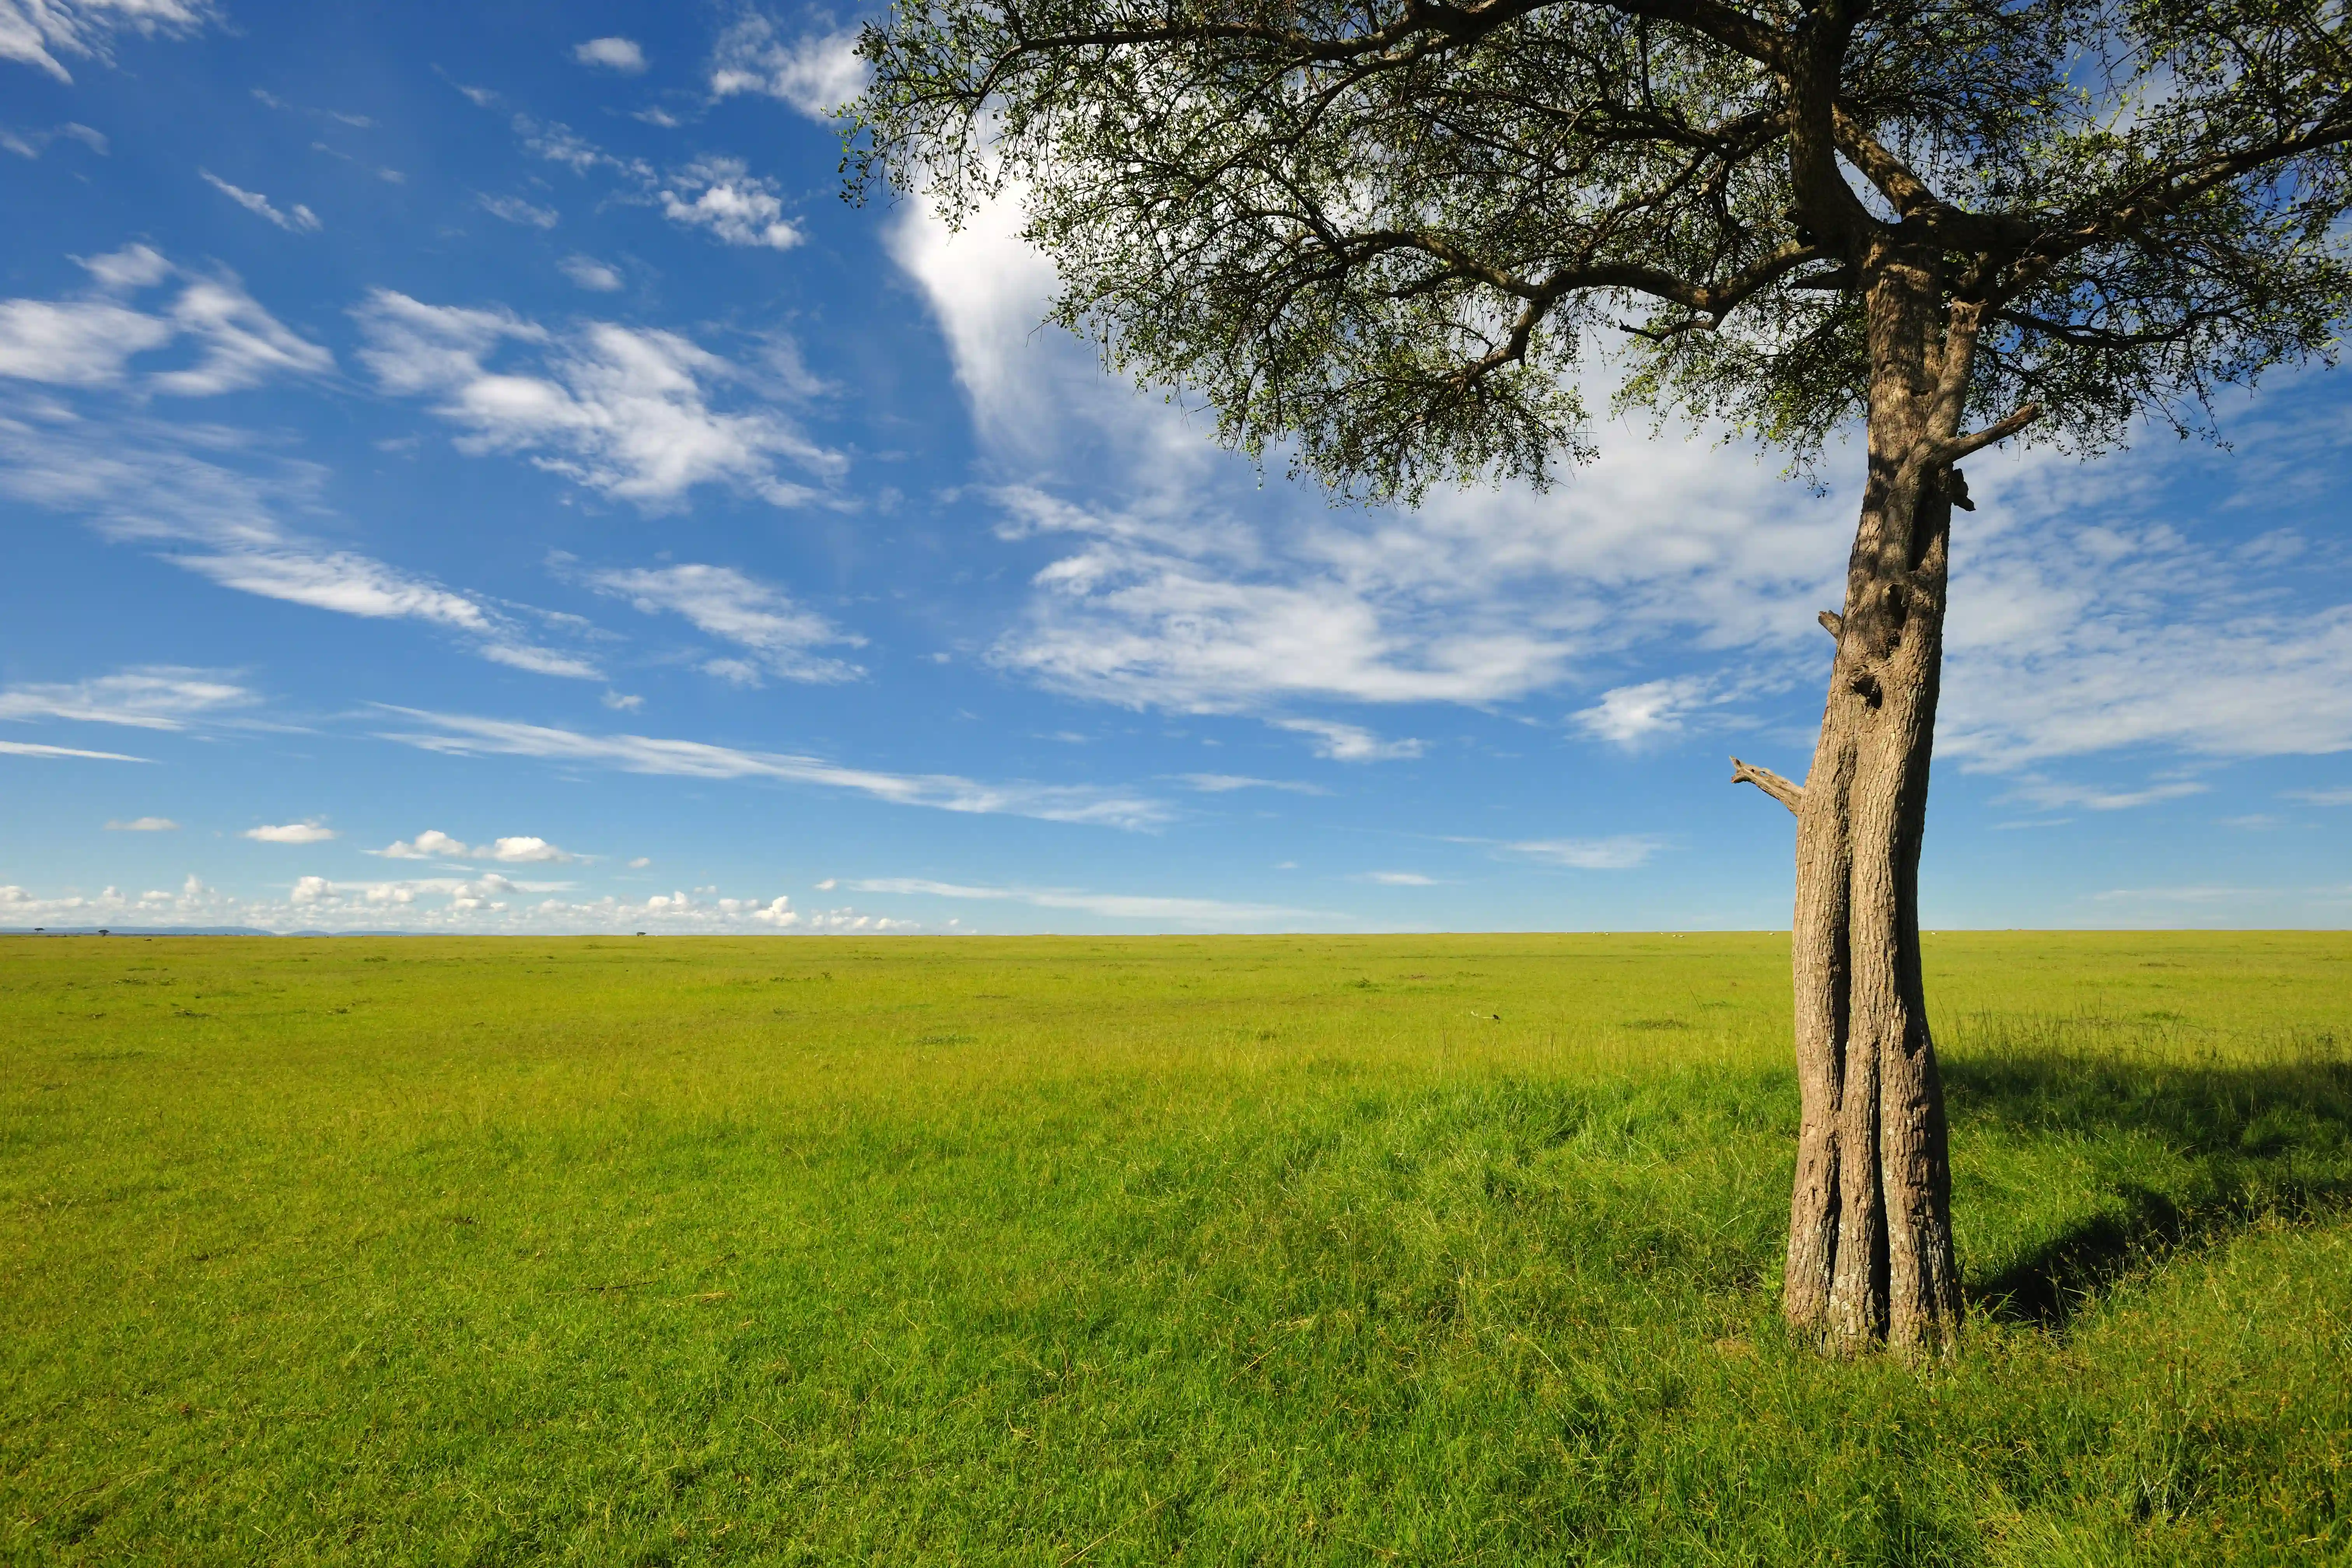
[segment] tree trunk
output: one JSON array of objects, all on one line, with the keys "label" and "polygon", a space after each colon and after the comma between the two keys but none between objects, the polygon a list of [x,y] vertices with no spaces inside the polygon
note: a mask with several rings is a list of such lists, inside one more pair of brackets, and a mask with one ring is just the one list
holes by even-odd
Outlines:
[{"label": "tree trunk", "polygon": [[1832,1354],[1852,1355],[1883,1340],[1906,1355],[1936,1354],[1949,1348],[1963,1308],[1952,1242],[1946,1117],[1922,986],[1916,893],[1939,672],[1952,502],[1966,492],[1945,458],[1958,421],[1977,321],[1969,307],[1942,305],[1935,259],[1892,252],[1872,258],[1867,305],[1874,375],[1868,424],[1869,469],[1842,616],[1822,616],[1838,639],[1823,720],[1810,774],[1801,792],[1778,779],[1798,817],[1792,961],[1802,1113],[1785,1279],[1784,1317]]}]

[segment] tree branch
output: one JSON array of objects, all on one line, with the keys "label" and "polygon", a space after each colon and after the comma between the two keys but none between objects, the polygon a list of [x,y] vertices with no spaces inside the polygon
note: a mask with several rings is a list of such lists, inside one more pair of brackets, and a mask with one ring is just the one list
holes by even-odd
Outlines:
[{"label": "tree branch", "polygon": [[2029,403],[1998,422],[1976,432],[1957,436],[1937,445],[1930,453],[1931,465],[1941,466],[1956,462],[1984,447],[1993,445],[2023,429],[2041,416],[2043,411],[2038,404]]},{"label": "tree branch", "polygon": [[1741,762],[1736,756],[1731,759],[1735,766],[1731,782],[1752,784],[1786,806],[1793,814],[1798,813],[1803,797],[1803,787],[1771,771]]}]

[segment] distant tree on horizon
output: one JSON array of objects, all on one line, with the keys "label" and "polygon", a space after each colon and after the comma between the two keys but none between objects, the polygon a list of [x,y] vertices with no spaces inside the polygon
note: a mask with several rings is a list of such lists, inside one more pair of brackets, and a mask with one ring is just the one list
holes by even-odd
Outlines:
[{"label": "distant tree on horizon", "polygon": [[2352,192],[2352,25],[2345,0],[903,0],[859,45],[874,73],[848,128],[852,195],[890,184],[929,200],[951,222],[1010,190],[1064,283],[1050,319],[1097,339],[1112,371],[1202,396],[1229,444],[1363,500],[1414,504],[1433,483],[1545,482],[1591,451],[1575,373],[1604,355],[1620,364],[1622,402],[1755,436],[1809,469],[1832,437],[1861,422],[1867,468],[1843,607],[1820,616],[1835,641],[1823,722],[1806,781],[1733,764],[1797,816],[1793,966],[1802,1113],[1782,1308],[1790,1323],[1837,1354],[1887,1341],[1909,1354],[1945,1349],[1960,1324],[1945,1111],[1921,979],[1916,904],[1954,508],[1972,510],[1959,461],[2021,435],[2087,455],[2120,445],[2143,418],[2209,433],[2211,395],[2279,364],[2332,357],[2352,293],[2344,218]]}]

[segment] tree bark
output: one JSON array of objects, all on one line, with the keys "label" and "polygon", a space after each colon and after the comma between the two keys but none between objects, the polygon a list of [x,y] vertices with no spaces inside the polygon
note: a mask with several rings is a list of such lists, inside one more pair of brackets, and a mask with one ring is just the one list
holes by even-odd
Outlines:
[{"label": "tree bark", "polygon": [[1966,495],[1950,465],[1978,323],[1973,306],[1943,303],[1938,258],[1885,247],[1871,257],[1865,273],[1873,377],[1868,420],[1869,467],[1842,616],[1822,618],[1838,639],[1822,723],[1809,778],[1790,803],[1798,819],[1792,960],[1801,1120],[1784,1289],[1785,1319],[1831,1354],[1853,1355],[1883,1341],[1906,1355],[1935,1355],[1950,1348],[1963,1309],[1952,1241],[1947,1127],[1921,974],[1916,890],[1939,673],[1953,497]]}]

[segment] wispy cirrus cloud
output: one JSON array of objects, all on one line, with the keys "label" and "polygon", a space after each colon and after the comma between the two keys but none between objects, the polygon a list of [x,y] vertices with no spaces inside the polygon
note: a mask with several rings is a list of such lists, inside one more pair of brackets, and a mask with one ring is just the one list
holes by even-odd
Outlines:
[{"label": "wispy cirrus cloud", "polygon": [[751,751],[705,742],[625,734],[593,734],[551,726],[388,706],[383,710],[425,727],[381,732],[381,738],[446,754],[520,756],[632,773],[710,779],[761,779],[845,790],[896,804],[961,813],[1008,815],[1132,829],[1157,827],[1171,816],[1164,803],[1129,792],[1096,786],[986,783],[951,774],[899,773],[854,767],[803,754]]},{"label": "wispy cirrus cloud", "polygon": [[280,228],[293,233],[315,233],[321,227],[320,219],[306,205],[296,202],[284,210],[279,209],[263,194],[242,188],[207,171],[199,169],[200,177],[240,206]]},{"label": "wispy cirrus cloud", "polygon": [[1617,835],[1600,837],[1528,840],[1496,844],[1496,850],[1510,857],[1558,868],[1591,870],[1629,870],[1648,863],[1664,845],[1662,839],[1645,835]]},{"label": "wispy cirrus cloud", "polygon": [[583,656],[538,645],[503,610],[422,574],[325,543],[287,526],[281,515],[317,511],[324,476],[313,467],[249,453],[233,431],[167,426],[138,417],[89,420],[43,408],[0,409],[0,495],[85,519],[105,538],[152,547],[163,560],[232,590],[361,618],[414,620],[457,634],[484,658],[532,672],[572,679],[602,679],[597,667]]},{"label": "wispy cirrus cloud", "polygon": [[119,752],[58,746],[45,743],[0,741],[0,754],[42,758],[99,760],[138,763],[149,763],[151,759]]},{"label": "wispy cirrus cloud", "polygon": [[[1306,487],[1258,487],[1251,466],[1215,451],[1210,422],[1103,374],[1091,346],[1037,327],[1056,284],[1051,265],[1020,240],[1022,192],[1014,189],[954,232],[911,207],[890,236],[895,257],[929,299],[969,401],[1010,544],[1055,547],[1019,619],[992,650],[997,666],[1066,694],[1133,707],[1277,714],[1306,700],[1496,704],[1580,688],[1571,732],[1626,750],[1721,731],[1810,728],[1830,654],[1813,614],[1840,605],[1860,457],[1831,455],[1831,494],[1773,481],[1771,460],[1735,444],[1654,439],[1631,420],[1596,424],[1600,458],[1540,495],[1516,484],[1435,492],[1417,510],[1327,507]],[[1957,529],[1940,752],[1974,770],[2012,773],[2056,759],[2147,748],[2221,758],[2352,750],[2352,604],[2342,557],[2278,531],[2247,542],[2225,516],[2152,517],[2155,498],[2211,458],[2153,442],[2150,449],[2087,466],[2045,452],[1984,452],[1968,465],[1980,507]],[[2228,468],[2251,507],[2331,491],[2351,418],[2337,401],[2273,389],[2243,422]],[[1594,367],[1592,405],[1606,403],[1606,367]]]},{"label": "wispy cirrus cloud", "polygon": [[1064,889],[963,885],[914,878],[886,878],[852,880],[847,886],[861,892],[934,897],[949,900],[1015,902],[1041,909],[1068,910],[1115,919],[1215,927],[1239,923],[1257,924],[1292,920],[1326,920],[1337,918],[1324,911],[1282,906],[1192,897],[1102,893]]},{"label": "wispy cirrus cloud", "polygon": [[[736,646],[741,654],[708,659],[704,670],[738,684],[756,686],[764,674],[801,682],[831,683],[857,679],[865,673],[856,666],[811,650],[835,645],[863,646],[865,638],[837,627],[825,617],[797,604],[781,589],[731,567],[683,563],[664,567],[599,570],[579,574],[595,592],[627,601],[643,614],[677,613],[708,636]],[[569,569],[569,559],[558,561],[559,569]]]},{"label": "wispy cirrus cloud", "polygon": [[1316,754],[1330,760],[1355,763],[1413,759],[1425,753],[1427,742],[1412,737],[1387,741],[1364,727],[1330,721],[1301,718],[1272,721],[1275,727],[1310,737]]},{"label": "wispy cirrus cloud", "polygon": [[[136,245],[81,261],[94,286],[88,294],[52,300],[22,298],[0,300],[0,376],[68,388],[106,388],[198,397],[252,388],[276,378],[321,376],[335,365],[331,352],[292,331],[257,303],[232,274],[191,275],[150,247]],[[159,306],[143,308],[132,302],[136,294],[179,279],[177,297]],[[173,349],[184,351],[179,363],[133,369],[131,361]]]},{"label": "wispy cirrus cloud", "polygon": [[47,128],[17,130],[0,128],[0,148],[27,160],[39,159],[51,145],[60,141],[75,142],[99,156],[107,156],[110,151],[109,138],[88,125],[68,121]]},{"label": "wispy cirrus cloud", "polygon": [[216,9],[205,0],[0,0],[0,58],[33,67],[68,84],[73,78],[59,57],[82,58],[110,66],[115,37],[125,31],[142,37],[185,37],[216,18]]},{"label": "wispy cirrus cloud", "polygon": [[221,672],[179,666],[143,666],[73,682],[20,683],[0,688],[0,721],[60,720],[102,723],[159,731],[180,731],[202,721],[256,705],[259,696]]},{"label": "wispy cirrus cloud", "polygon": [[720,390],[759,377],[676,333],[593,321],[560,333],[499,307],[433,306],[389,289],[377,289],[353,312],[367,343],[361,355],[385,393],[433,398],[432,412],[463,430],[457,445],[467,453],[513,453],[588,488],[655,511],[676,508],[696,486],[720,485],[784,507],[824,499],[824,489],[783,476],[786,466],[826,486],[847,468],[844,456],[814,442],[769,402],[755,399],[733,411],[714,405]]},{"label": "wispy cirrus cloud", "polygon": [[1245,775],[1207,773],[1194,773],[1173,775],[1188,787],[1200,793],[1214,795],[1247,790],[1262,789],[1318,796],[1328,795],[1331,792],[1323,786],[1305,782],[1267,779]]}]

